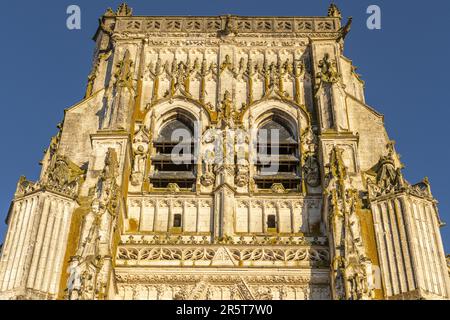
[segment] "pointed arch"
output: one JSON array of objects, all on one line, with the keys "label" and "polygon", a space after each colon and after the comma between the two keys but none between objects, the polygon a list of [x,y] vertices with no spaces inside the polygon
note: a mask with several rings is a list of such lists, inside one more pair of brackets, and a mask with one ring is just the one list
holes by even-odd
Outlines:
[{"label": "pointed arch", "polygon": [[303,129],[311,126],[311,116],[309,112],[303,107],[291,101],[282,101],[278,99],[267,99],[262,101],[257,102],[245,108],[242,112],[242,119],[247,119],[251,117],[254,122],[254,127],[258,124],[257,121],[265,114],[269,112],[276,113],[276,112],[290,120],[291,124],[295,123],[299,128]]},{"label": "pointed arch", "polygon": [[198,101],[184,97],[176,97],[174,98],[166,98],[160,100],[154,104],[144,112],[144,119],[145,123],[149,123],[151,117],[153,113],[160,115],[164,114],[172,109],[177,108],[180,110],[184,110],[186,114],[190,114],[197,121],[201,120],[208,124],[215,121],[216,115],[209,109]]}]

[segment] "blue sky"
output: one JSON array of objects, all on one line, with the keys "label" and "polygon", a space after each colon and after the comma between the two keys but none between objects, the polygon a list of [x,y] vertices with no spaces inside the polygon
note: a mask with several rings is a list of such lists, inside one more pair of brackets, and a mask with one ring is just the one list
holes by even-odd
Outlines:
[{"label": "blue sky", "polygon": [[[450,109],[449,100],[450,43],[448,34],[449,25],[450,2],[445,0],[411,1],[400,0],[385,1],[346,0],[337,2],[345,17],[353,16],[354,20],[352,30],[346,41],[346,56],[352,59],[366,83],[366,102],[386,117],[385,123],[391,138],[397,141],[397,148],[406,167],[404,173],[408,181],[415,183],[428,176],[432,184],[432,191],[438,200],[442,219],[450,223],[449,172],[450,150],[448,146]],[[74,104],[82,98],[90,69],[94,45],[91,39],[97,29],[97,20],[108,7],[116,8],[121,1],[85,0],[32,1],[16,0],[2,6],[0,29],[2,44],[0,51],[1,70],[0,83],[2,124],[0,130],[3,141],[0,163],[2,174],[0,189],[0,235],[1,239],[7,227],[3,223],[19,177],[24,175],[33,180],[37,179],[40,171],[39,162],[51,138],[56,132],[56,124],[62,120],[64,109]],[[291,15],[306,16],[326,14],[329,1],[307,0],[244,0],[170,0],[166,1],[127,1],[138,15],[217,15],[222,14],[257,15]],[[82,30],[70,32],[66,27],[66,8],[72,4],[80,5],[82,12]],[[366,8],[372,4],[378,4],[382,10],[382,29],[378,31],[368,30],[366,26]],[[446,250],[450,253],[450,226],[442,229]]]}]

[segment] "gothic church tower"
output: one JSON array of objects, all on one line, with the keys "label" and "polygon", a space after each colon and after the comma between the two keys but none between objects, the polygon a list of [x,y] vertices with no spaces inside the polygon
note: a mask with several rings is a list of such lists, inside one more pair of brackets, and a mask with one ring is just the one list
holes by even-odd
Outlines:
[{"label": "gothic church tower", "polygon": [[[7,220],[8,230],[0,262],[0,299],[61,299],[84,300],[121,299],[264,299],[353,299],[449,299],[450,281],[439,229],[442,225],[428,180],[412,185],[404,179],[400,159],[384,128],[383,117],[364,102],[364,85],[351,61],[343,55],[344,42],[352,20],[343,25],[340,10],[332,4],[326,17],[243,17],[239,16],[169,17],[135,16],[125,3],[115,11],[108,9],[101,19],[95,38],[95,56],[84,99],[65,111],[65,117],[43,158],[41,178],[36,183],[20,177]],[[173,156],[176,149],[182,149],[179,158]]]}]

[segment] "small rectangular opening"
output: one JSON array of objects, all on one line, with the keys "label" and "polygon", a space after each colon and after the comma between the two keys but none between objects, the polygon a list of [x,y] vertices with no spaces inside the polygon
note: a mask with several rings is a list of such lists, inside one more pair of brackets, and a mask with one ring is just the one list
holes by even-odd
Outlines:
[{"label": "small rectangular opening", "polygon": [[175,214],[174,217],[173,227],[176,228],[181,228],[182,226],[182,215],[180,214]]},{"label": "small rectangular opening", "polygon": [[276,217],[275,215],[268,215],[267,220],[267,225],[268,229],[275,229],[277,228]]}]

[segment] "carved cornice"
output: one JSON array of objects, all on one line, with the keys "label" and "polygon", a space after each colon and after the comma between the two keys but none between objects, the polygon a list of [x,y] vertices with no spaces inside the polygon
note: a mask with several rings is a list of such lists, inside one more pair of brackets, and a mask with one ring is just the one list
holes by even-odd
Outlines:
[{"label": "carved cornice", "polygon": [[288,34],[295,36],[300,33],[320,36],[333,33],[339,34],[340,27],[340,19],[336,17],[261,17],[239,16],[198,16],[194,17],[182,16],[122,16],[116,18],[116,26],[114,31],[120,33],[126,32],[135,34],[142,33],[199,33],[222,34],[228,24],[234,31],[225,36],[257,34],[273,34],[278,36],[278,34]]},{"label": "carved cornice", "polygon": [[[314,275],[308,276],[275,276],[253,275],[247,276],[243,278],[241,275],[208,275],[206,280],[210,283],[230,283],[241,284],[243,279],[249,284],[255,284],[259,285],[263,283],[268,284],[317,284],[324,283],[322,284],[327,284],[327,279],[315,278]],[[149,275],[151,274],[120,274],[115,274],[117,283],[133,284],[137,283],[142,284],[158,284],[162,283],[167,284],[187,284],[185,283],[195,284],[201,281],[205,281],[205,275],[199,275],[187,274],[183,275],[163,274]]]},{"label": "carved cornice", "polygon": [[240,245],[255,246],[267,245],[276,246],[324,246],[328,244],[328,241],[326,237],[317,237],[291,236],[261,236],[251,235],[247,236],[243,235],[239,236],[222,238],[212,241],[210,235],[205,233],[204,235],[189,235],[185,234],[181,235],[172,235],[167,233],[165,234],[139,235],[123,235],[119,244],[122,245],[144,246],[153,245],[187,245],[191,246],[204,245],[232,245],[242,246]]}]

